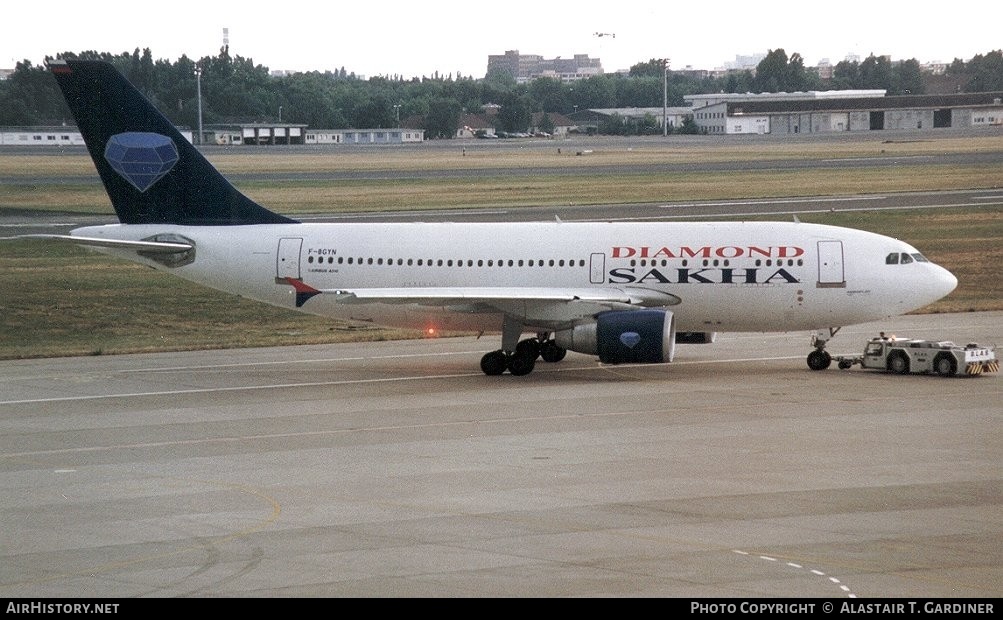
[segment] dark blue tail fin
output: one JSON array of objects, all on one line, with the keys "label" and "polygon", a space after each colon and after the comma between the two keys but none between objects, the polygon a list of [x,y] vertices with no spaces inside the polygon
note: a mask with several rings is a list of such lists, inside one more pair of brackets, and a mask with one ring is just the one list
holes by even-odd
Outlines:
[{"label": "dark blue tail fin", "polygon": [[275,223],[295,223],[295,221],[265,209],[236,190],[158,110],[108,62],[67,60],[50,62],[49,67],[66,99],[120,221],[126,224],[239,225]]}]

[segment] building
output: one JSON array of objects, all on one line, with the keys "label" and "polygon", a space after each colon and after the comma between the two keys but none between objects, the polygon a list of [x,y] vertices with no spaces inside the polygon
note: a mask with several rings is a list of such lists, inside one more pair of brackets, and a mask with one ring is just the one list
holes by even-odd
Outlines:
[{"label": "building", "polygon": [[306,131],[304,144],[311,145],[332,145],[336,144],[353,145],[370,145],[420,143],[424,141],[424,129],[402,128],[380,129],[319,129]]},{"label": "building", "polygon": [[[11,126],[9,127],[0,127],[0,146],[35,146],[40,147],[81,146],[85,145],[82,135],[75,126],[47,126],[24,127]],[[179,128],[183,136],[191,142],[193,138],[193,132],[187,129]]]},{"label": "building", "polygon": [[75,126],[58,126],[14,127],[0,127],[0,146],[68,146],[85,145],[82,136]]},{"label": "building", "polygon": [[277,123],[235,123],[231,124],[210,125],[205,128],[205,143],[221,145],[248,145],[305,144],[304,136],[307,125],[301,124]]},{"label": "building", "polygon": [[659,128],[663,128],[663,122],[671,132],[674,128],[681,127],[685,120],[693,115],[692,107],[652,107],[634,108],[612,108],[579,110],[570,116],[571,120],[578,126],[591,132],[596,131],[600,125],[607,122],[615,116],[624,121],[639,121],[649,117],[653,118]]},{"label": "building", "polygon": [[[567,137],[568,133],[577,125],[571,119],[562,114],[551,112],[537,112],[532,114],[530,133],[537,135],[543,133],[549,133],[554,137]],[[545,127],[549,124],[550,127],[549,132]],[[546,116],[548,123],[543,122]]]},{"label": "building", "polygon": [[495,124],[487,114],[479,114],[463,113],[459,120],[459,126],[455,134],[454,138],[473,138],[477,137],[490,138],[497,137]]},{"label": "building", "polygon": [[245,123],[241,124],[215,125],[207,130],[207,142],[222,145],[327,145],[344,144],[348,145],[369,144],[398,144],[424,141],[424,131],[419,129],[310,129],[304,124],[276,123]]},{"label": "building", "polygon": [[942,128],[1003,125],[1003,92],[936,95],[914,95],[882,96],[860,96],[862,91],[829,91],[834,94],[785,93],[762,95],[694,96],[687,99],[694,103],[693,120],[707,134],[791,134],[910,129],[931,130]]},{"label": "building", "polygon": [[595,76],[603,73],[600,58],[589,58],[588,54],[575,54],[572,58],[566,59],[559,58],[545,59],[541,56],[520,54],[518,50],[510,50],[501,55],[488,55],[487,74],[499,70],[507,72],[520,84],[543,77],[559,80],[563,82],[570,82]]}]

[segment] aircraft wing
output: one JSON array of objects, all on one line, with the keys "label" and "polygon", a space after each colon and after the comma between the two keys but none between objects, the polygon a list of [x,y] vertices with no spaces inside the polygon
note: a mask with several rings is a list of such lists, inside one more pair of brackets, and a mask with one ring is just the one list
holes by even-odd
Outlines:
[{"label": "aircraft wing", "polygon": [[344,302],[377,303],[406,303],[439,305],[479,302],[484,303],[522,301],[551,302],[579,302],[647,307],[659,307],[679,304],[681,300],[676,296],[648,289],[628,287],[618,288],[585,288],[581,289],[530,287],[454,287],[450,288],[372,288],[325,291],[320,293],[335,294]]},{"label": "aircraft wing", "polygon": [[134,241],[64,235],[37,234],[3,238],[8,240],[23,239],[70,243],[85,246],[115,248],[139,251],[152,254],[173,254],[190,250],[194,247],[192,244],[176,242],[146,241]]},{"label": "aircraft wing", "polygon": [[595,312],[612,309],[631,309],[651,307],[663,307],[679,304],[682,300],[674,295],[641,287],[554,288],[546,287],[453,287],[391,288],[316,289],[296,279],[286,278],[296,290],[298,307],[314,296],[322,294],[334,296],[339,303],[358,303],[411,304],[435,306],[466,306],[473,312],[479,309],[512,312],[514,308],[524,308],[533,307],[546,314],[544,308],[578,304],[595,306]]}]

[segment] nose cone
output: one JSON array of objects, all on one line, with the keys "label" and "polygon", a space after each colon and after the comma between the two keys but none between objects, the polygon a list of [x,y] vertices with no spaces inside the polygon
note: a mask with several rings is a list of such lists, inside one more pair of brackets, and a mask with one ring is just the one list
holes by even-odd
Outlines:
[{"label": "nose cone", "polygon": [[936,278],[936,285],[940,291],[939,296],[941,298],[948,295],[956,289],[958,284],[958,280],[956,276],[948,270],[938,266],[938,274]]},{"label": "nose cone", "polygon": [[914,265],[918,268],[910,270],[909,277],[904,278],[899,282],[904,288],[902,300],[904,305],[909,307],[909,311],[918,309],[937,302],[955,290],[958,284],[958,279],[948,270],[931,262]]}]

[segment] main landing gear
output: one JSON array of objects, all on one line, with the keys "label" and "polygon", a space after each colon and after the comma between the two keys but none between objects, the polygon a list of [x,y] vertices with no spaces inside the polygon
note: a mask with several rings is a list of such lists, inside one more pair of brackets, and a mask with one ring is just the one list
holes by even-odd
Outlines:
[{"label": "main landing gear", "polygon": [[513,376],[523,376],[529,374],[535,367],[537,359],[542,359],[546,362],[553,363],[563,360],[567,352],[550,339],[548,333],[540,333],[537,338],[526,339],[519,342],[514,351],[508,352],[499,350],[488,353],[483,356],[481,362],[481,369],[487,375],[502,375],[507,369]]},{"label": "main landing gear", "polygon": [[532,372],[538,358],[550,363],[562,361],[568,351],[560,347],[551,339],[549,332],[539,332],[536,337],[519,341],[522,331],[522,325],[506,318],[503,325],[502,349],[487,353],[481,359],[481,369],[488,376],[502,375],[507,369],[513,376],[523,376]]},{"label": "main landing gear", "polygon": [[841,328],[837,327],[833,328],[829,328],[828,332],[821,330],[815,332],[812,337],[812,345],[816,349],[807,355],[807,364],[810,369],[816,371],[824,370],[830,367],[832,360],[832,356],[825,350],[825,346],[829,339],[835,336]]}]

